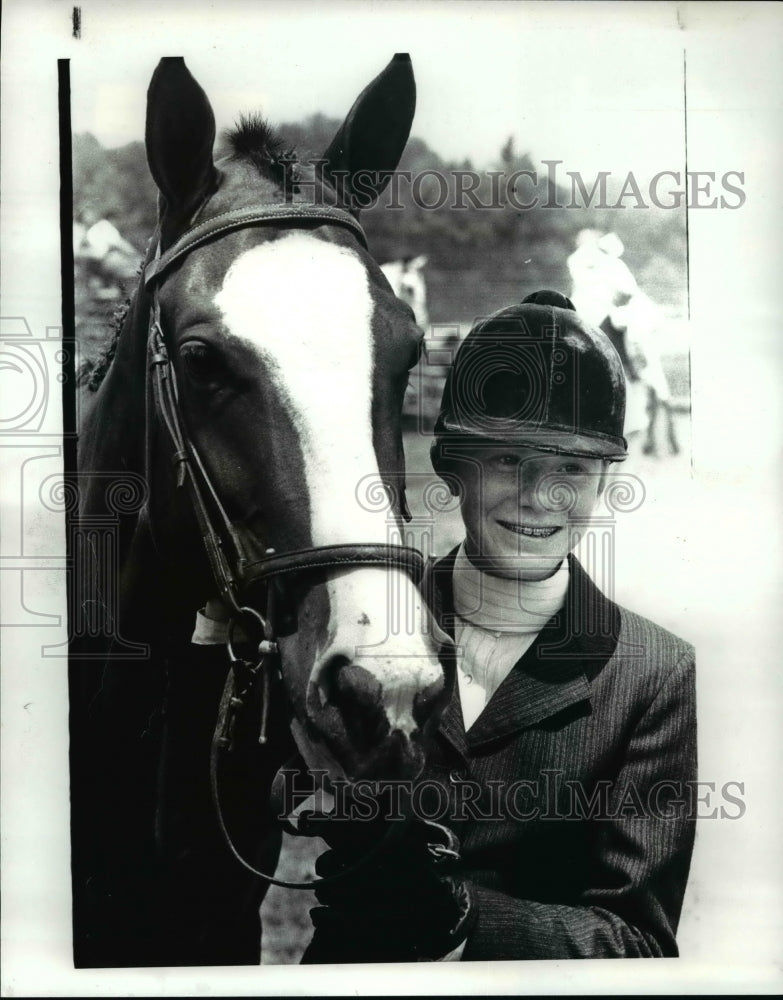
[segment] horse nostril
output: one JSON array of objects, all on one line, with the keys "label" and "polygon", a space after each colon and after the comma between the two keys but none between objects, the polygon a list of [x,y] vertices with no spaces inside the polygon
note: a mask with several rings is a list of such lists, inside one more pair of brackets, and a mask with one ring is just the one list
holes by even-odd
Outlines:
[{"label": "horse nostril", "polygon": [[383,691],[380,682],[366,669],[352,662],[345,655],[333,655],[323,666],[319,680],[319,686],[326,703],[339,710],[348,738],[357,746],[373,746],[386,736],[390,728],[383,704]]},{"label": "horse nostril", "polygon": [[339,698],[338,685],[339,673],[352,661],[345,655],[335,654],[323,663],[318,674],[317,685],[320,691],[322,702],[334,705]]}]

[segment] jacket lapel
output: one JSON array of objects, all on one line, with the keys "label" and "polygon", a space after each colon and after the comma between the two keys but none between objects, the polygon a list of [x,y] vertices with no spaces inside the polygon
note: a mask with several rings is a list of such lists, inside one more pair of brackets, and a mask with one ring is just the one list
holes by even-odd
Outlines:
[{"label": "jacket lapel", "polygon": [[[600,592],[575,558],[569,554],[569,585],[564,608],[542,629],[534,643],[511,670],[467,734],[464,729],[457,685],[441,719],[440,731],[459,752],[466,756],[471,750],[534,725],[590,698],[590,681],[615,651],[620,622],[619,609]],[[425,592],[436,617],[444,631],[454,636],[454,612],[452,579],[456,549],[444,558],[428,567]]]},{"label": "jacket lapel", "polygon": [[467,734],[468,745],[472,748],[507,736],[536,724],[563,711],[576,703],[590,699],[590,685],[578,660],[563,659],[548,663],[543,671],[537,672],[535,660],[531,664],[529,654],[535,654],[537,642],[515,666],[501,684]]},{"label": "jacket lapel", "polygon": [[[456,548],[440,561],[431,558],[425,569],[421,586],[422,593],[438,626],[442,629],[453,643],[455,634],[454,625],[454,609],[452,575],[455,557],[458,549]],[[455,674],[451,697],[443,711],[439,724],[438,735],[446,739],[462,758],[467,761],[469,750],[464,725],[458,684]],[[452,647],[441,646],[440,657],[444,667],[458,670],[458,659],[459,651]]]},{"label": "jacket lapel", "polygon": [[465,732],[458,685],[455,683],[452,697],[442,714],[438,734],[445,738],[463,759],[467,761],[469,754],[468,738]]}]

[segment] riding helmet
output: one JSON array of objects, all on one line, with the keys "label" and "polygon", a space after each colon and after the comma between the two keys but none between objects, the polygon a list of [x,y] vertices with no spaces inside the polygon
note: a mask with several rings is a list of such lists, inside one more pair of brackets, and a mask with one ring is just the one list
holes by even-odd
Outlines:
[{"label": "riding helmet", "polygon": [[571,301],[561,293],[544,290],[529,295],[522,303],[505,308],[476,323],[460,346],[446,380],[431,453],[433,465],[438,474],[448,473],[459,452],[459,443],[474,445],[477,439],[492,443],[533,447],[543,451],[615,461],[627,458],[627,443],[623,435],[625,412],[625,379],[620,357],[604,332],[588,326],[577,314]]}]

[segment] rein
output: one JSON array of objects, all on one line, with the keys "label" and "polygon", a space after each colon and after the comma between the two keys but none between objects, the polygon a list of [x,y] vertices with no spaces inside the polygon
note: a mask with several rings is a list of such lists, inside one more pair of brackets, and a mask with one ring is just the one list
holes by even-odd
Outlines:
[{"label": "rein", "polygon": [[[226,682],[211,749],[210,780],[219,825],[231,853],[245,868],[272,885],[294,889],[308,889],[340,879],[366,864],[386,843],[393,827],[351,868],[315,881],[294,883],[280,880],[255,868],[238,853],[226,826],[220,803],[218,770],[220,753],[232,748],[234,723],[256,685],[262,683],[262,712],[259,743],[265,743],[271,683],[270,671],[280,672],[280,657],[274,629],[274,589],[268,583],[285,575],[365,565],[401,568],[417,582],[424,568],[420,551],[401,545],[362,543],[321,546],[281,553],[268,548],[266,558],[248,561],[239,534],[223,506],[201,458],[182,421],[176,376],[161,323],[158,284],[171,268],[194,249],[230,231],[268,223],[309,222],[342,226],[357,236],[364,247],[368,246],[362,227],[352,215],[337,207],[290,204],[263,206],[226,212],[191,228],[162,254],[159,249],[144,271],[144,286],[152,295],[148,340],[148,364],[155,410],[159,414],[173,449],[172,461],[177,471],[177,488],[187,485],[201,538],[220,597],[232,608],[227,648],[232,668]],[[253,660],[244,660],[234,652],[234,634],[239,621],[251,619],[262,636]],[[267,584],[267,605],[263,612],[242,602],[249,586]],[[150,453],[147,448],[148,480]]]}]

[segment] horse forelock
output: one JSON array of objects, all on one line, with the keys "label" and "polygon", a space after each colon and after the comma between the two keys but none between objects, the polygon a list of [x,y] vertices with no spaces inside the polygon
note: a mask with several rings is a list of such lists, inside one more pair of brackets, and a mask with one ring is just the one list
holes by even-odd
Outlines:
[{"label": "horse forelock", "polygon": [[296,172],[297,157],[293,148],[285,148],[285,142],[259,113],[242,114],[234,127],[224,132],[223,136],[229,155],[233,159],[248,162],[263,176],[269,177],[286,186],[292,193],[296,193]]}]

